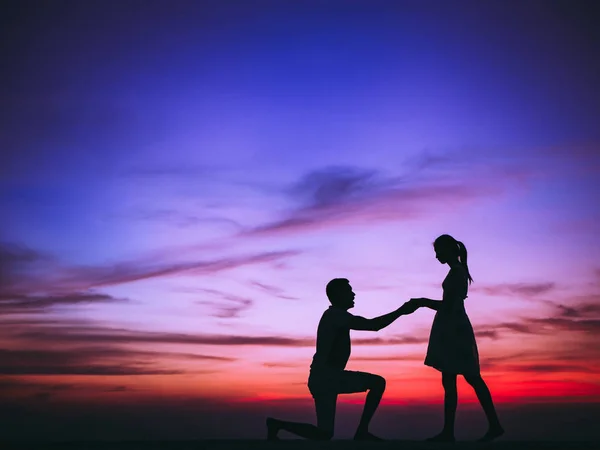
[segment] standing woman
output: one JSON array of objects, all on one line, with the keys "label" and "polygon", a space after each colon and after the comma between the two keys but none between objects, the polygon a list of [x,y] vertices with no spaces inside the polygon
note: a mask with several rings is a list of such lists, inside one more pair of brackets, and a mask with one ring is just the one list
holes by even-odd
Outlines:
[{"label": "standing woman", "polygon": [[489,430],[479,441],[490,441],[502,435],[504,431],[499,421],[489,389],[480,374],[479,358],[475,336],[464,306],[464,300],[467,296],[468,286],[472,281],[467,264],[467,251],[463,243],[455,240],[452,236],[445,234],[438,237],[434,243],[436,258],[443,264],[448,264],[450,269],[442,284],[443,296],[442,301],[423,298],[412,299],[416,306],[427,307],[436,311],[431,331],[425,364],[442,372],[442,383],[445,391],[444,404],[444,427],[442,432],[427,440],[438,442],[455,442],[454,427],[457,404],[457,375],[463,375],[466,381],[473,387],[487,417],[489,424]]}]

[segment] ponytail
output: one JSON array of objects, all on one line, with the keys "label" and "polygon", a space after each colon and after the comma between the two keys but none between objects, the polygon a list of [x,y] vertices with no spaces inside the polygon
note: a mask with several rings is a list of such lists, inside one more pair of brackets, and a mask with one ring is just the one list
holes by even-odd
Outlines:
[{"label": "ponytail", "polygon": [[467,251],[465,245],[460,241],[456,241],[458,246],[458,255],[462,264],[466,271],[468,280],[469,280],[469,284],[473,282],[473,280],[470,274],[469,269],[467,263]]}]

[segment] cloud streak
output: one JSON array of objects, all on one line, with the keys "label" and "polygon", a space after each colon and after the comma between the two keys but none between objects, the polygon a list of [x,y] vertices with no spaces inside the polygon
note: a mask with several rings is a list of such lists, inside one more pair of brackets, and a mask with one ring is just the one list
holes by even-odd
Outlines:
[{"label": "cloud streak", "polygon": [[[481,198],[502,193],[505,186],[516,179],[520,180],[526,176],[523,171],[513,172],[504,167],[498,169],[494,172],[473,176],[472,167],[464,167],[460,170],[450,165],[455,170],[433,176],[423,173],[415,173],[404,176],[386,177],[381,172],[353,167],[330,167],[307,173],[290,186],[283,189],[283,193],[295,204],[299,205],[281,219],[252,228],[240,233],[242,237],[299,233],[352,224],[372,223],[374,221],[400,221],[411,220],[425,216],[433,210],[443,209],[450,206],[454,208]],[[445,160],[435,161],[437,165],[449,163]]]},{"label": "cloud streak", "polygon": [[111,349],[76,349],[69,351],[43,350],[12,350],[0,349],[0,374],[5,375],[102,375],[106,376],[117,375],[170,375],[182,372],[154,367],[146,362],[135,360],[136,352],[128,352]]},{"label": "cloud streak", "polygon": [[180,228],[187,228],[213,224],[223,226],[234,232],[240,231],[243,228],[241,224],[235,220],[225,217],[203,215],[201,214],[187,213],[174,209],[157,209],[155,210],[145,209],[129,212],[115,217],[123,219],[157,223],[171,227]]},{"label": "cloud streak", "polygon": [[103,346],[85,346],[86,342],[79,342],[74,346],[63,351],[45,347],[57,342],[65,344],[60,338],[56,341],[51,341],[46,339],[30,341],[26,349],[0,349],[0,374],[5,375],[169,375],[184,373],[180,370],[174,370],[160,367],[170,360],[209,362],[213,364],[233,362],[236,358],[205,354],[150,351],[135,350],[113,343]]},{"label": "cloud streak", "polygon": [[477,292],[481,292],[491,296],[510,296],[531,297],[549,293],[555,291],[557,288],[556,283],[552,282],[545,282],[543,283],[505,283],[483,286],[475,286],[470,290]]},{"label": "cloud streak", "polygon": [[105,266],[89,267],[78,267],[70,269],[60,280],[63,285],[77,287],[81,286],[90,287],[96,287],[116,285],[162,277],[187,274],[200,275],[209,275],[249,265],[275,262],[298,255],[298,251],[289,250],[258,253],[242,256],[226,257],[203,261],[195,261],[176,263],[155,263],[154,261],[142,260]]},{"label": "cloud streak", "polygon": [[213,300],[200,300],[196,303],[214,308],[211,316],[221,318],[235,318],[240,317],[241,313],[251,308],[254,303],[252,299],[235,295],[212,289],[206,289],[202,288],[197,290],[206,293],[219,299],[219,301]]},{"label": "cloud streak", "polygon": [[261,282],[255,280],[251,280],[249,284],[254,287],[270,295],[281,299],[288,300],[298,300],[298,297],[288,296],[283,289]]},{"label": "cloud streak", "polygon": [[503,332],[537,335],[544,335],[562,333],[580,333],[592,337],[596,337],[600,335],[600,308],[597,303],[584,303],[567,307],[560,305],[554,305],[554,311],[542,317],[528,317],[522,318],[517,321],[506,321],[488,325],[480,326],[476,331],[478,336],[482,333],[490,333],[490,337],[497,336]]},{"label": "cloud streak", "polygon": [[79,302],[106,301],[118,301],[105,295],[89,292],[88,289],[105,287],[170,276],[188,275],[212,275],[225,271],[256,264],[274,263],[299,255],[301,251],[295,250],[260,252],[251,254],[181,262],[157,261],[155,257],[111,264],[94,266],[62,266],[57,263],[50,265],[43,264],[51,258],[27,248],[0,244],[0,300],[12,301],[22,308],[32,305],[41,308],[55,304],[75,304]]},{"label": "cloud streak", "polygon": [[5,314],[39,313],[55,307],[88,304],[123,303],[128,299],[114,297],[110,295],[91,292],[80,292],[78,293],[68,293],[63,295],[33,296],[13,295],[0,293],[0,315]]}]

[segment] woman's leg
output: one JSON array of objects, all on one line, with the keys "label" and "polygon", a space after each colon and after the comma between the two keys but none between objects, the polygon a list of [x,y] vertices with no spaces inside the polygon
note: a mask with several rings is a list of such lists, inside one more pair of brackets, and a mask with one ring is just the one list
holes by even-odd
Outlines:
[{"label": "woman's leg", "polygon": [[429,441],[438,442],[452,442],[455,440],[454,435],[454,427],[457,405],[457,388],[456,384],[457,380],[457,375],[442,372],[442,382],[445,394],[444,397],[444,427],[441,433],[427,440]]},{"label": "woman's leg", "polygon": [[465,380],[472,386],[485,413],[489,424],[489,429],[485,436],[479,440],[486,441],[491,440],[503,434],[504,430],[500,424],[498,416],[488,387],[482,377],[479,375],[465,375]]}]

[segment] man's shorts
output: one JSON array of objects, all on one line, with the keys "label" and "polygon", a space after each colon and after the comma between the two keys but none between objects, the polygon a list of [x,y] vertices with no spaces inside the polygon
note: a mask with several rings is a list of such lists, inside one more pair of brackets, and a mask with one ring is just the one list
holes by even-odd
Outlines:
[{"label": "man's shorts", "polygon": [[311,370],[308,381],[308,387],[313,397],[326,395],[363,392],[367,391],[372,383],[373,378],[377,376],[370,373],[355,371],[328,369],[320,369],[316,370]]}]

